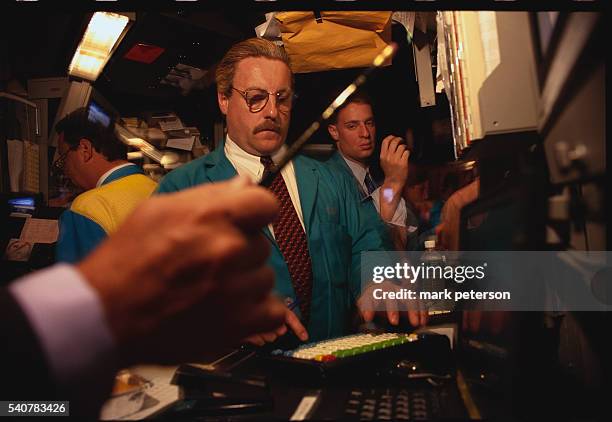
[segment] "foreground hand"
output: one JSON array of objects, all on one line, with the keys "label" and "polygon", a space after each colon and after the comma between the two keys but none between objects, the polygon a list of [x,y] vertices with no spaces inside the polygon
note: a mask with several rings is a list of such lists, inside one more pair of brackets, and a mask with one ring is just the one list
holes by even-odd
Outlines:
[{"label": "foreground hand", "polygon": [[381,289],[386,292],[399,292],[402,287],[386,281],[379,284],[372,284],[365,289],[357,302],[357,306],[365,322],[372,321],[376,315],[386,314],[388,321],[393,325],[398,325],[401,313],[405,314],[413,327],[417,327],[426,325],[428,318],[428,314],[426,310],[422,309],[418,300],[402,300],[385,298],[377,300],[374,296],[374,289]]},{"label": "foreground hand", "polygon": [[230,181],[202,186],[175,193],[153,197],[138,207],[119,229],[77,267],[101,297],[109,326],[119,348],[121,363],[127,365],[139,362],[165,363],[195,360],[205,351],[230,345],[249,335],[278,329],[285,319],[285,306],[270,293],[274,283],[273,270],[266,266],[270,246],[260,230],[276,216],[278,205],[272,194],[240,177]]},{"label": "foreground hand", "polygon": [[306,329],[293,311],[286,309],[285,318],[285,324],[276,330],[247,337],[244,341],[254,344],[258,346],[262,346],[266,343],[274,342],[277,338],[287,333],[288,329],[294,332],[295,335],[302,341],[308,341],[308,334]]}]

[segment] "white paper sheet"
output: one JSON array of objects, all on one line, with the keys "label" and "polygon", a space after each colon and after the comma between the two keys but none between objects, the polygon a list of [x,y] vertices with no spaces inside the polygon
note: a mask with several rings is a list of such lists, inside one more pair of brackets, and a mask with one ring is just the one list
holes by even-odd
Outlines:
[{"label": "white paper sheet", "polygon": [[184,127],[181,121],[177,118],[173,119],[164,121],[159,121],[160,129],[163,131],[179,130],[184,129]]},{"label": "white paper sheet", "polygon": [[57,241],[59,232],[58,220],[32,218],[28,218],[25,223],[20,236],[21,241],[33,243],[53,243]]},{"label": "white paper sheet", "polygon": [[501,62],[496,17],[496,12],[490,11],[478,12],[480,27],[480,31],[484,57],[485,67],[485,79],[490,75]]},{"label": "white paper sheet", "polygon": [[10,186],[11,192],[19,192],[21,189],[21,183],[24,167],[23,152],[23,142],[20,140],[7,140],[8,159],[9,169]]},{"label": "white paper sheet", "polygon": [[100,417],[101,420],[140,420],[161,411],[175,402],[179,400],[179,390],[178,386],[170,384],[172,378],[177,367],[173,366],[164,367],[162,366],[142,366],[131,368],[133,372],[138,374],[150,381],[150,386],[141,392],[112,398],[109,398],[101,410]]},{"label": "white paper sheet", "polygon": [[174,148],[188,151],[192,150],[195,138],[195,137],[191,136],[181,138],[169,138],[166,143],[166,147],[170,148]]}]

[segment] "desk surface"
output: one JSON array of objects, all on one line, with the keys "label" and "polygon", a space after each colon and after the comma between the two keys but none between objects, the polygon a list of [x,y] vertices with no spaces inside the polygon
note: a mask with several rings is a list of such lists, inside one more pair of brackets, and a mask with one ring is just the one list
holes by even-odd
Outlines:
[{"label": "desk surface", "polygon": [[[362,401],[378,400],[380,396],[398,397],[398,401],[426,396],[432,410],[446,418],[463,418],[468,417],[454,378],[442,380],[437,377],[437,385],[433,386],[424,379],[410,379],[403,374],[392,374],[387,371],[395,366],[389,362],[378,358],[369,364],[352,364],[339,372],[327,373],[324,377],[310,376],[297,369],[293,373],[284,361],[282,367],[277,360],[251,354],[247,351],[238,351],[245,354],[231,357],[241,364],[231,364],[231,372],[223,371],[210,372],[191,366],[181,367],[174,381],[181,383],[180,400],[158,415],[166,420],[190,420],[211,417],[237,417],[241,420],[288,420],[298,416],[300,405],[316,397],[316,403],[307,416],[316,420],[334,420],[344,417],[347,403],[358,394],[361,398],[360,409],[367,404]],[[170,381],[177,367],[138,367],[131,370],[158,384]],[[423,340],[417,348],[405,352],[414,360],[424,352],[423,346],[440,345],[436,349],[446,348],[446,354],[450,353],[446,337],[435,335],[436,339]],[[150,403],[144,411],[135,412],[133,406],[136,400],[125,401],[124,415],[131,410],[127,418],[132,419],[150,415],[163,407],[159,403],[154,406]],[[105,405],[104,417],[119,419],[121,398]],[[431,356],[439,356],[440,350],[432,350],[429,346]],[[231,373],[231,381],[224,377]],[[250,356],[246,361],[242,356]],[[425,364],[427,360],[419,360]]]},{"label": "desk surface", "polygon": [[[547,354],[542,352],[541,342],[536,344],[533,338],[527,337],[531,341],[514,351],[512,357],[493,361],[473,350],[461,349],[455,355],[457,359],[457,375],[448,386],[444,404],[451,404],[447,417],[452,419],[503,418],[507,420],[522,419],[569,419],[578,417],[582,420],[595,420],[603,408],[602,403],[606,403],[602,391],[588,391],[577,387],[560,372]],[[223,415],[214,416],[206,411],[196,414],[182,415],[173,411],[172,406],[158,416],[163,420],[178,420],[221,421],[230,417],[234,420],[289,420],[296,411],[303,397],[314,390],[320,390],[320,400],[317,410],[310,418],[333,420],[342,416],[347,395],[355,385],[352,381],[348,383],[325,381],[317,385],[311,383],[307,385],[284,374],[279,376],[256,362],[254,370],[267,376],[271,405],[266,409],[237,416]],[[178,367],[137,367],[133,371],[160,384],[169,383]],[[182,387],[180,392],[182,399],[179,403],[205,397],[209,393],[193,386]],[[371,387],[384,384],[380,380],[363,378],[360,387]],[[147,416],[154,409],[149,405],[148,412],[134,413],[129,419]],[[405,387],[418,387],[415,383],[406,383]],[[174,387],[175,391],[176,399],[180,391]]]}]

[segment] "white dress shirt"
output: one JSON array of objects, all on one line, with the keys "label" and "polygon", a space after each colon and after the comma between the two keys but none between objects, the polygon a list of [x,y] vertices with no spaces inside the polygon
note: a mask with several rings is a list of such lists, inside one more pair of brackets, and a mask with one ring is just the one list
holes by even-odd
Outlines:
[{"label": "white dress shirt", "polygon": [[[259,157],[246,152],[235,143],[231,139],[228,134],[224,148],[224,153],[239,175],[249,177],[253,182],[257,183],[262,179],[264,171],[264,166],[261,162]],[[287,187],[292,202],[303,228],[305,229],[299,194],[293,163],[291,160],[281,170],[281,174]],[[276,163],[286,149],[286,145],[283,145],[276,153],[271,156],[272,160]],[[267,226],[274,237],[272,224]]]},{"label": "white dress shirt", "polygon": [[[360,164],[344,156],[340,150],[338,151],[352,172],[359,185],[360,190],[365,196],[367,192],[367,187],[365,183],[366,174],[369,172],[369,167],[364,167]],[[388,223],[403,227],[406,227],[406,222],[407,214],[405,200],[401,198],[391,220],[386,222]],[[380,191],[381,187],[377,187],[369,196],[371,196],[377,211],[380,216]]]}]

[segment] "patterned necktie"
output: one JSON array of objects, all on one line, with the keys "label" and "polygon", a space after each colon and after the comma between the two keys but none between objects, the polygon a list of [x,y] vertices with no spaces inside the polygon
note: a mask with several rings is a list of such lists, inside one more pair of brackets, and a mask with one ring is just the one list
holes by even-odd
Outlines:
[{"label": "patterned necktie", "polygon": [[365,176],[364,183],[366,186],[367,191],[367,195],[371,195],[374,190],[378,187],[372,178],[369,172],[370,171],[367,171]]},{"label": "patterned necktie", "polygon": [[[307,323],[309,316],[312,291],[312,273],[311,258],[309,253],[306,235],[293,204],[283,177],[279,171],[272,182],[270,188],[280,202],[280,209],[278,217],[273,223],[274,236],[288,268],[294,289],[298,300],[303,322]],[[265,156],[260,159],[267,173],[273,163],[271,157]]]}]

